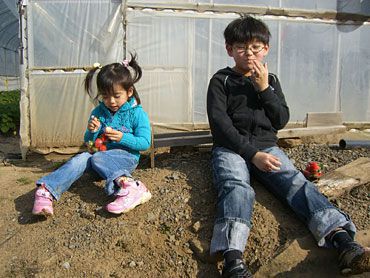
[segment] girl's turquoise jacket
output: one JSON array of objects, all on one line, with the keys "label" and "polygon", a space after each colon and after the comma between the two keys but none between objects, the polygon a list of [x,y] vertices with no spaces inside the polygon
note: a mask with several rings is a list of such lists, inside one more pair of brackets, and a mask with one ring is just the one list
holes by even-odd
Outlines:
[{"label": "girl's turquoise jacket", "polygon": [[123,149],[128,151],[136,156],[138,161],[140,156],[140,152],[148,149],[151,144],[151,133],[150,122],[146,112],[143,110],[142,106],[137,104],[135,98],[132,97],[123,105],[120,108],[116,113],[112,114],[102,101],[91,113],[89,120],[94,116],[98,118],[101,124],[99,130],[92,132],[86,129],[84,137],[84,142],[94,141],[104,133],[106,127],[110,127],[123,133],[122,139],[118,142],[107,142],[107,149]]}]

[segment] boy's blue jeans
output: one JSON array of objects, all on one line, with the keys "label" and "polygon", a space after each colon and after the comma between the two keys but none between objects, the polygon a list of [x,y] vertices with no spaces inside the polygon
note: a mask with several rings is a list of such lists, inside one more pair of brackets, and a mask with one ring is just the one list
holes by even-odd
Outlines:
[{"label": "boy's blue jeans", "polygon": [[244,251],[250,231],[253,206],[256,194],[250,184],[250,177],[251,173],[272,193],[287,204],[306,225],[317,241],[319,246],[332,246],[325,238],[330,232],[339,227],[343,227],[354,237],[356,229],[350,218],[331,204],[317,189],[315,185],[307,180],[301,172],[297,170],[283,151],[277,147],[268,148],[261,151],[277,156],[282,164],[279,171],[268,172],[262,172],[249,162],[244,160],[241,156],[228,149],[221,147],[215,147],[212,152],[212,162],[214,183],[218,192],[217,213],[210,250],[210,254],[231,249]]},{"label": "boy's blue jeans", "polygon": [[39,179],[36,183],[38,186],[44,183],[46,187],[56,200],[60,199],[62,193],[68,190],[74,182],[86,172],[92,170],[96,172],[100,177],[106,180],[105,190],[109,196],[117,191],[114,184],[115,179],[121,176],[126,176],[131,177],[131,173],[134,171],[138,164],[136,157],[127,151],[120,149],[114,149],[112,150],[98,152],[91,154],[87,152],[81,153],[73,157],[61,167],[49,174]]}]

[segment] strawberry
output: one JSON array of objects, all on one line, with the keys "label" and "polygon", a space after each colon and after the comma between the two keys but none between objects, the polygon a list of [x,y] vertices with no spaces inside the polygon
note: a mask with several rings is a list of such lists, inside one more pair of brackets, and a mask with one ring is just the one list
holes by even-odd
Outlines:
[{"label": "strawberry", "polygon": [[311,172],[317,171],[321,169],[320,165],[316,162],[309,162],[306,169],[308,168]]},{"label": "strawberry", "polygon": [[106,151],[107,150],[107,146],[103,144],[99,147],[99,151]]},{"label": "strawberry", "polygon": [[306,169],[303,171],[302,171],[305,177],[310,180],[314,180],[319,179],[322,175],[323,164],[316,162],[309,162],[308,164],[307,162]]},{"label": "strawberry", "polygon": [[103,144],[103,140],[101,138],[97,138],[95,141],[95,145],[94,143],[95,147],[100,148],[100,146],[104,145]]}]

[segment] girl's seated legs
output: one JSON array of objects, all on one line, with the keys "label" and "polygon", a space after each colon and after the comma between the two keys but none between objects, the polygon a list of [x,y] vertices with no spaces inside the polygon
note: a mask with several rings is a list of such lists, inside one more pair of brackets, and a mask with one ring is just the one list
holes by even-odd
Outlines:
[{"label": "girl's seated legs", "polygon": [[98,173],[100,177],[106,180],[105,192],[109,195],[115,194],[117,197],[115,201],[107,205],[107,210],[117,214],[127,212],[139,205],[146,202],[151,198],[151,194],[144,184],[139,181],[135,181],[131,178],[131,174],[137,166],[137,161],[134,155],[124,150],[118,149],[104,151],[91,154],[86,152],[76,155],[58,169],[48,175],[43,177],[36,182],[38,187],[35,194],[35,201],[32,213],[36,215],[44,215],[46,216],[53,215],[52,200],[59,200],[62,194],[70,188],[72,184],[86,172],[92,170]]}]

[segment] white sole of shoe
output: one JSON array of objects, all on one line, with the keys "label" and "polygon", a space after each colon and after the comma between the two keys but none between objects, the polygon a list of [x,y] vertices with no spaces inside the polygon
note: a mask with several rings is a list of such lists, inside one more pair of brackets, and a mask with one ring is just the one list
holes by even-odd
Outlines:
[{"label": "white sole of shoe", "polygon": [[147,192],[145,192],[141,198],[129,208],[125,210],[114,211],[110,210],[109,212],[115,214],[119,214],[126,213],[130,211],[136,207],[140,205],[145,203],[151,199],[152,195],[148,190]]},{"label": "white sole of shoe", "polygon": [[53,213],[51,213],[48,211],[44,209],[42,211],[38,212],[36,212],[32,211],[32,214],[35,215],[39,215],[47,217],[49,217],[53,216]]}]

